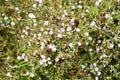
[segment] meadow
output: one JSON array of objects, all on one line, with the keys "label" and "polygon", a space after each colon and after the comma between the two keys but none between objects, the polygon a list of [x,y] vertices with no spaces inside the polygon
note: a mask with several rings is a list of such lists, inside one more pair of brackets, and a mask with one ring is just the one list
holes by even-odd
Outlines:
[{"label": "meadow", "polygon": [[0,0],[0,80],[120,80],[120,0]]}]

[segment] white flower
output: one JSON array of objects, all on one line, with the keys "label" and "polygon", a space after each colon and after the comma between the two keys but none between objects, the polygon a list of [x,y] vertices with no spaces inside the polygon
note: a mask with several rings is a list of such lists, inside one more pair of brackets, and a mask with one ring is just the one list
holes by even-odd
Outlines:
[{"label": "white flower", "polygon": [[89,34],[90,33],[86,32],[85,31],[84,36],[89,36]]},{"label": "white flower", "polygon": [[97,75],[101,75],[101,74],[100,70],[98,73],[97,71]]},{"label": "white flower", "polygon": [[72,24],[75,20],[75,17],[74,16],[71,20]]},{"label": "white flower", "polygon": [[55,62],[58,62],[59,60],[59,58],[57,58],[56,57]]},{"label": "white flower", "polygon": [[6,76],[11,77],[12,77],[11,73],[9,71],[6,75]]},{"label": "white flower", "polygon": [[48,64],[52,64],[52,62],[48,61]]},{"label": "white flower", "polygon": [[82,66],[83,70],[85,67],[83,64]]},{"label": "white flower", "polygon": [[35,4],[33,4],[33,6],[35,9],[37,5]]},{"label": "white flower", "polygon": [[24,59],[25,58],[25,54],[23,53],[21,57],[21,59]]},{"label": "white flower", "polygon": [[91,49],[90,47],[89,51],[93,51],[92,47]]},{"label": "white flower", "polygon": [[72,47],[73,47],[73,43],[69,43],[69,46]]},{"label": "white flower", "polygon": [[9,18],[6,16],[5,15],[4,20],[7,20]]},{"label": "white flower", "polygon": [[93,21],[90,23],[90,27],[96,26],[94,25],[97,24]]},{"label": "white flower", "polygon": [[18,56],[17,59],[20,60],[21,60],[21,56]]},{"label": "white flower", "polygon": [[97,65],[98,64],[94,63],[93,66],[96,67]]},{"label": "white flower", "polygon": [[11,77],[12,77],[11,73],[9,71],[6,75],[6,76]]},{"label": "white flower", "polygon": [[11,22],[11,25],[14,26],[15,24],[15,22]]},{"label": "white flower", "polygon": [[95,71],[98,71],[99,70],[96,66],[95,69]]},{"label": "white flower", "polygon": [[75,9],[75,5],[74,7],[73,5],[71,9]]},{"label": "white flower", "polygon": [[26,29],[29,29],[29,26],[26,26]]},{"label": "white flower", "polygon": [[41,37],[41,33],[38,33],[38,37]]},{"label": "white flower", "polygon": [[48,33],[52,35],[53,34],[53,30],[49,30],[51,31]]},{"label": "white flower", "polygon": [[120,47],[120,43],[119,42],[118,47]]},{"label": "white flower", "polygon": [[58,38],[62,38],[62,34],[58,33],[57,36]]},{"label": "white flower", "polygon": [[81,42],[78,42],[78,46],[81,46]]},{"label": "white flower", "polygon": [[95,77],[95,80],[99,80],[98,77]]},{"label": "white flower", "polygon": [[80,5],[76,6],[81,9],[83,7]]},{"label": "white flower", "polygon": [[76,32],[80,32],[80,29],[79,28],[75,28]]},{"label": "white flower", "polygon": [[112,43],[110,43],[109,46],[110,49],[114,48],[114,44]]},{"label": "white flower", "polygon": [[109,14],[105,14],[105,18],[109,18],[111,16]]},{"label": "white flower", "polygon": [[103,0],[98,0],[98,2],[101,2]]},{"label": "white flower", "polygon": [[54,44],[50,44],[49,46],[48,44],[48,48],[52,50],[54,52],[57,50],[55,45]]},{"label": "white flower", "polygon": [[34,74],[32,73],[30,73],[30,77],[34,77]]},{"label": "white flower", "polygon": [[18,12],[19,8],[20,7],[15,7],[15,11],[16,9]]},{"label": "white flower", "polygon": [[39,0],[37,1],[41,4],[43,1],[44,0]]},{"label": "white flower", "polygon": [[91,42],[92,38],[93,37],[88,37],[88,41],[89,39]]},{"label": "white flower", "polygon": [[45,59],[45,55],[41,55],[41,58],[44,59]]},{"label": "white flower", "polygon": [[44,64],[43,60],[39,60],[40,65],[43,65]]},{"label": "white flower", "polygon": [[24,60],[25,61],[27,62],[28,61],[28,57],[25,57]]},{"label": "white flower", "polygon": [[28,16],[30,18],[36,18],[36,17],[33,13],[29,13]]},{"label": "white flower", "polygon": [[68,31],[68,32],[72,30],[72,27],[67,27],[66,31]]},{"label": "white flower", "polygon": [[46,20],[44,23],[45,26],[48,26],[49,24],[48,20],[47,22]]},{"label": "white flower", "polygon": [[99,2],[98,1],[94,4],[97,6],[99,6]]}]

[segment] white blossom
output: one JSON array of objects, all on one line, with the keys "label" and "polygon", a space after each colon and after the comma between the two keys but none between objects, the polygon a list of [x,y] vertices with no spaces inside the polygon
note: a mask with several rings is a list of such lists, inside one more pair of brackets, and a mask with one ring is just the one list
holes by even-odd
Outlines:
[{"label": "white blossom", "polygon": [[36,18],[36,17],[33,13],[29,13],[28,16],[30,18]]},{"label": "white blossom", "polygon": [[12,77],[11,73],[9,71],[6,75],[6,76],[11,77]]},{"label": "white blossom", "polygon": [[86,32],[85,31],[84,36],[89,36],[89,34],[90,33]]},{"label": "white blossom", "polygon": [[58,33],[57,36],[58,38],[62,38],[62,34]]},{"label": "white blossom", "polygon": [[93,21],[90,23],[90,27],[96,26],[94,25],[97,24]]},{"label": "white blossom", "polygon": [[77,32],[80,32],[80,29],[79,28],[75,28],[76,33]]},{"label": "white blossom", "polygon": [[109,18],[111,16],[109,14],[105,14],[105,18]]},{"label": "white blossom", "polygon": [[14,26],[15,24],[15,22],[11,22],[11,25]]},{"label": "white blossom", "polygon": [[46,20],[44,23],[45,26],[48,26],[49,24],[48,20],[47,22]]}]

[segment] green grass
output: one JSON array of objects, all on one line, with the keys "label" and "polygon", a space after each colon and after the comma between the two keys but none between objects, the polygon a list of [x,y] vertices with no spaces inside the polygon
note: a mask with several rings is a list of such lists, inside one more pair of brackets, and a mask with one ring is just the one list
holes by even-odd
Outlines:
[{"label": "green grass", "polygon": [[96,5],[97,0],[93,0],[89,1],[85,0],[70,0],[45,0],[41,3],[34,0],[10,0],[6,1],[4,0],[0,0],[0,80],[64,80],[68,79],[72,80],[76,79],[85,80],[119,80],[120,78],[120,20],[120,9],[119,4],[120,6],[119,0],[103,0]]}]

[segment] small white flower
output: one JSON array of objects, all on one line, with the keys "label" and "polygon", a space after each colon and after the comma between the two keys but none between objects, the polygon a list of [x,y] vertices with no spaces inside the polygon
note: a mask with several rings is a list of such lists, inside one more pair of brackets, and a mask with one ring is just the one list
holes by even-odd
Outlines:
[{"label": "small white flower", "polygon": [[89,34],[90,33],[86,32],[85,31],[84,36],[89,36]]},{"label": "small white flower", "polygon": [[93,21],[90,23],[90,27],[96,26],[94,25],[97,24]]},{"label": "small white flower", "polygon": [[68,31],[68,32],[72,30],[72,27],[67,27],[66,31]]},{"label": "small white flower", "polygon": [[26,29],[29,29],[29,26],[26,26]]},{"label": "small white flower", "polygon": [[24,59],[25,58],[25,54],[23,53],[21,57],[21,59]]},{"label": "small white flower", "polygon": [[98,1],[94,4],[97,6],[99,6],[99,2]]},{"label": "small white flower", "polygon": [[46,63],[48,61],[44,58],[42,59],[43,63]]},{"label": "small white flower", "polygon": [[52,59],[50,58],[49,56],[47,59],[48,61]]},{"label": "small white flower", "polygon": [[120,43],[119,42],[118,47],[120,47]]},{"label": "small white flower", "polygon": [[88,41],[89,39],[91,42],[92,38],[93,37],[88,37]]},{"label": "small white flower", "polygon": [[96,67],[97,65],[98,64],[94,63],[93,66]]},{"label": "small white flower", "polygon": [[78,46],[81,46],[81,42],[78,42]]},{"label": "small white flower", "polygon": [[81,9],[83,7],[80,5],[76,6]]},{"label": "small white flower", "polygon": [[94,50],[92,49],[91,47],[89,50],[90,52]]},{"label": "small white flower", "polygon": [[25,61],[27,62],[28,61],[28,57],[25,57],[24,60]]},{"label": "small white flower", "polygon": [[74,7],[73,5],[71,9],[75,9],[75,5]]},{"label": "small white flower", "polygon": [[49,34],[50,32],[51,36],[53,34],[53,30],[50,30]]},{"label": "small white flower", "polygon": [[16,9],[18,12],[19,8],[20,7],[15,7],[15,11]]},{"label": "small white flower", "polygon": [[30,73],[30,77],[34,77],[34,74],[32,73]]},{"label": "small white flower", "polygon": [[15,22],[11,22],[11,25],[14,26],[15,24]]},{"label": "small white flower", "polygon": [[55,45],[54,44],[50,44],[49,46],[48,44],[48,48],[52,50],[54,52],[57,50]]},{"label": "small white flower", "polygon": [[44,59],[45,59],[45,55],[41,55],[41,58]]},{"label": "small white flower", "polygon": [[39,60],[40,65],[43,65],[44,64],[43,60]]},{"label": "small white flower", "polygon": [[6,75],[6,76],[11,77],[12,77],[11,73],[9,71]]},{"label": "small white flower", "polygon": [[105,14],[105,18],[109,18],[111,16],[109,14]]},{"label": "small white flower", "polygon": [[98,0],[99,4],[102,0]]},{"label": "small white flower", "polygon": [[7,20],[9,18],[6,16],[5,15],[4,20]]},{"label": "small white flower", "polygon": [[99,80],[99,78],[97,77],[95,77],[95,80]]},{"label": "small white flower", "polygon": [[21,60],[21,56],[18,56],[17,59],[20,60]]},{"label": "small white flower", "polygon": [[52,64],[52,62],[48,61],[48,64]]},{"label": "small white flower", "polygon": [[41,33],[38,33],[38,37],[41,37]]},{"label": "small white flower", "polygon": [[58,33],[57,36],[58,38],[62,38],[62,34]]},{"label": "small white flower", "polygon": [[56,57],[55,62],[58,62],[59,60],[59,58],[57,58]]},{"label": "small white flower", "polygon": [[95,69],[95,71],[98,71],[99,70],[96,66]]},{"label": "small white flower", "polygon": [[100,70],[98,73],[97,71],[97,75],[101,75],[101,74]]},{"label": "small white flower", "polygon": [[72,47],[73,47],[73,43],[69,43],[69,46]]},{"label": "small white flower", "polygon": [[78,28],[75,29],[76,32],[80,32],[80,29]]},{"label": "small white flower", "polygon": [[35,23],[32,25],[36,27],[37,25],[37,23]]},{"label": "small white flower", "polygon": [[33,13],[29,13],[28,16],[30,18],[36,18],[36,17]]},{"label": "small white flower", "polygon": [[85,67],[83,64],[82,66],[83,70]]},{"label": "small white flower", "polygon": [[37,1],[41,4],[43,1],[44,0],[39,0]]},{"label": "small white flower", "polygon": [[48,20],[47,22],[46,20],[44,23],[45,26],[48,26],[49,24]]},{"label": "small white flower", "polygon": [[114,48],[114,44],[112,43],[110,43],[109,46],[110,49]]},{"label": "small white flower", "polygon": [[75,18],[74,16],[71,20],[72,24],[73,22],[74,24]]},{"label": "small white flower", "polygon": [[35,9],[37,5],[35,4],[33,4],[33,6]]}]

